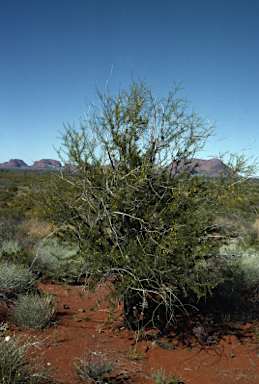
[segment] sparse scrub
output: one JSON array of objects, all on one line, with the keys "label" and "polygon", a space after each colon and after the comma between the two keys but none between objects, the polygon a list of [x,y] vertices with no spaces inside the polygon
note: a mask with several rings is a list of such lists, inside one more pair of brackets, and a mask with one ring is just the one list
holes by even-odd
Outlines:
[{"label": "sparse scrub", "polygon": [[178,378],[173,374],[166,375],[166,374],[165,370],[161,367],[162,368],[151,368],[150,375],[151,380],[156,384],[178,384],[179,382]]},{"label": "sparse scrub", "polygon": [[59,304],[55,300],[54,295],[44,294],[27,293],[19,295],[18,299],[12,307],[11,310],[11,317],[17,325],[23,328],[28,329],[40,329],[50,324],[51,319],[52,319],[56,312]]},{"label": "sparse scrub", "polygon": [[4,243],[10,241],[14,241],[19,235],[19,227],[13,224],[5,224],[1,226],[0,227],[0,248],[3,247]]},{"label": "sparse scrub", "polygon": [[103,352],[102,353],[99,344],[93,347],[88,346],[88,351],[84,354],[82,358],[76,358],[74,364],[76,368],[76,374],[78,377],[78,383],[89,381],[86,382],[97,384],[102,384],[104,381],[104,377],[110,376],[113,371],[117,371],[120,365],[116,356],[112,351]]}]

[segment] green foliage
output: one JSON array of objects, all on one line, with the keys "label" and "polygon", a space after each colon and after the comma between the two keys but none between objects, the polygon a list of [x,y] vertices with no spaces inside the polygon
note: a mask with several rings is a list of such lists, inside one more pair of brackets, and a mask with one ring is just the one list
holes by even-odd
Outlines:
[{"label": "green foliage", "polygon": [[7,208],[8,206],[8,204],[4,201],[0,201],[0,208]]},{"label": "green foliage", "polygon": [[15,195],[13,192],[2,190],[0,190],[0,201],[12,201]]},{"label": "green foliage", "polygon": [[3,248],[0,256],[0,260],[5,260],[18,265],[19,266],[25,266],[25,264],[28,268],[31,264],[35,256],[28,248],[19,247],[17,242],[13,243],[9,242],[5,244],[4,249]]},{"label": "green foliage", "polygon": [[251,254],[246,254],[241,257],[238,263],[238,267],[235,270],[234,276],[236,283],[239,287],[243,287],[247,288],[251,290],[255,290],[258,289],[259,281],[259,257],[258,253],[253,253]]},{"label": "green foliage", "polygon": [[12,193],[14,193],[18,192],[18,187],[14,185],[13,185],[9,187],[8,186],[8,191]]},{"label": "green foliage", "polygon": [[13,224],[5,224],[0,227],[0,247],[2,247],[4,242],[15,239],[19,234],[19,227]]},{"label": "green foliage", "polygon": [[[66,131],[62,138],[68,162],[75,166],[75,171],[52,175],[49,186],[40,197],[46,216],[59,230],[59,236],[69,241],[77,242],[89,273],[89,283],[94,285],[106,281],[113,281],[110,295],[111,303],[123,299],[125,315],[135,323],[146,314],[152,317],[153,325],[162,311],[167,316],[165,325],[173,320],[175,306],[181,306],[181,299],[193,291],[198,299],[211,293],[211,289],[220,282],[220,278],[209,266],[206,261],[217,257],[225,235],[215,238],[214,234],[220,227],[215,222],[215,215],[225,215],[227,203],[235,198],[241,201],[242,179],[236,176],[239,171],[249,175],[251,170],[245,166],[243,156],[231,157],[224,173],[217,178],[203,177],[195,174],[195,166],[187,172],[189,158],[193,158],[213,132],[213,128],[203,120],[193,111],[188,113],[189,103],[185,97],[176,97],[181,87],[173,87],[167,99],[155,99],[145,82],[132,83],[129,91],[120,91],[117,97],[111,96],[108,91],[103,95],[97,90],[101,106],[101,113],[96,109],[89,115],[85,125],[81,122],[81,133],[77,132],[74,126],[65,127]],[[103,153],[97,158],[95,151],[100,144]],[[163,168],[170,160],[173,167]],[[107,160],[111,166],[103,166]],[[90,129],[93,136],[88,140]],[[137,307],[137,315],[132,309]]]}]

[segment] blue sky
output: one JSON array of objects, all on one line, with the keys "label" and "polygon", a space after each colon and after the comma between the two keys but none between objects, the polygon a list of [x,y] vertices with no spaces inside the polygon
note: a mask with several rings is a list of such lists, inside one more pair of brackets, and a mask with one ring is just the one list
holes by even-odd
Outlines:
[{"label": "blue sky", "polygon": [[241,154],[250,146],[249,156],[258,156],[259,108],[259,0],[253,0],[130,0],[0,0],[0,163],[15,158],[22,159],[29,165],[43,158],[59,159],[53,147],[60,148],[59,131],[64,132],[63,123],[74,122],[79,128],[79,117],[83,118],[86,107],[84,100],[97,102],[94,86],[94,77],[102,92],[113,65],[113,72],[109,84],[112,93],[117,94],[119,85],[127,89],[131,81],[130,63],[134,71],[134,76],[147,77],[147,82],[155,85],[154,93],[166,98],[173,82],[183,81],[189,98],[194,104],[202,117],[208,116],[212,122],[217,122],[216,136],[207,143],[204,153],[199,153],[199,158],[217,157],[218,153],[228,151]]}]

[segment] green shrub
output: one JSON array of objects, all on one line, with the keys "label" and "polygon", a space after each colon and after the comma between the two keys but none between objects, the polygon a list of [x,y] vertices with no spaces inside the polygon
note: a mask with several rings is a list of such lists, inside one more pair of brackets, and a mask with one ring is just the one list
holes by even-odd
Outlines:
[{"label": "green shrub", "polygon": [[[189,109],[189,101],[184,97],[178,97],[181,86],[174,86],[166,98],[155,98],[145,81],[132,83],[129,90],[120,90],[117,97],[110,95],[109,90],[102,94],[97,90],[102,112],[90,110],[86,125],[80,121],[80,131],[68,124],[62,137],[62,150],[68,158],[62,159],[61,150],[57,151],[61,159],[73,164],[76,171],[59,174],[52,174],[48,186],[38,198],[44,209],[46,216],[58,230],[56,234],[68,241],[78,241],[80,256],[84,256],[90,284],[93,288],[104,282],[112,282],[110,289],[110,303],[115,306],[118,301],[123,301],[126,322],[133,328],[139,320],[147,315],[153,320],[159,311],[164,314],[166,325],[174,321],[176,307],[184,309],[182,301],[193,293],[199,299],[207,296],[221,279],[208,265],[204,267],[203,262],[218,257],[220,247],[226,235],[214,236],[220,226],[214,223],[215,217],[228,211],[228,203],[241,199],[242,181],[253,172],[253,167],[247,166],[244,155],[232,156],[226,166],[222,161],[224,172],[218,177],[208,177],[195,174],[198,163],[194,164],[190,162],[201,149],[213,131],[213,127]],[[103,150],[98,158],[95,151],[100,146]],[[246,176],[242,178],[237,177],[238,172]],[[94,138],[89,140],[90,129]]]},{"label": "green shrub", "polygon": [[16,186],[11,186],[7,188],[8,192],[14,193],[18,192],[18,189],[20,189]]},{"label": "green shrub", "polygon": [[8,204],[4,201],[0,201],[0,208],[2,208],[3,209],[8,207]]},{"label": "green shrub", "polygon": [[32,207],[29,203],[25,203],[21,201],[14,201],[9,205],[9,209],[15,210],[13,209],[18,209],[23,212],[24,212],[24,214],[31,209],[32,209]]},{"label": "green shrub", "polygon": [[235,275],[235,280],[239,287],[247,288],[251,290],[254,290],[259,288],[259,254],[254,252],[255,253],[250,254],[246,254],[242,257],[239,260],[238,266],[235,270],[234,277]]},{"label": "green shrub", "polygon": [[2,243],[2,253],[3,251],[12,252],[17,252],[20,248],[19,241],[17,240],[7,240]]},{"label": "green shrub", "polygon": [[45,294],[40,295],[35,293],[26,293],[19,295],[18,299],[12,307],[11,312],[11,317],[17,325],[23,328],[30,329],[40,329],[50,324],[51,319],[52,319],[56,312],[59,304],[55,302],[55,298],[53,295]]},{"label": "green shrub", "polygon": [[15,195],[14,193],[3,190],[0,190],[0,201],[8,201],[8,202],[12,201]]},{"label": "green shrub", "polygon": [[14,240],[19,236],[20,230],[18,226],[13,224],[5,224],[0,227],[0,247],[2,246],[4,242],[12,240]]},{"label": "green shrub", "polygon": [[18,265],[19,266],[20,266],[24,265],[29,266],[31,265],[33,261],[35,256],[33,252],[31,252],[28,248],[24,248],[20,247],[18,242],[16,241],[14,242],[9,242],[5,243],[0,255],[0,260],[5,260]]}]

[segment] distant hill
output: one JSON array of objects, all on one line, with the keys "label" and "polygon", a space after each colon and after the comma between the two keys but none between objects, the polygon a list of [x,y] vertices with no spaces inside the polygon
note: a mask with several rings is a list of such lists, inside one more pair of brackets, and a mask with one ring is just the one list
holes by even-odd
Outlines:
[{"label": "distant hill", "polygon": [[23,160],[15,159],[10,159],[8,162],[0,163],[0,168],[17,169],[58,169],[62,168],[62,164],[58,161],[50,159],[44,159],[37,161],[36,160],[32,166],[28,166]]},{"label": "distant hill", "polygon": [[9,160],[9,162],[0,163],[0,167],[3,168],[26,168],[29,166],[22,160],[16,159],[13,159]]},{"label": "distant hill", "polygon": [[[210,176],[215,176],[225,172],[225,166],[220,160],[215,158],[210,160],[206,160],[191,158],[192,159],[181,160],[177,167],[176,162],[172,163],[167,166],[168,170],[172,170],[173,175],[177,169],[181,171],[185,170],[193,174],[206,174]],[[44,159],[34,162],[33,166],[28,166],[23,160],[17,159],[10,159],[8,162],[0,163],[0,168],[13,169],[41,169],[58,170],[63,167],[59,161],[51,159]],[[64,168],[76,169],[73,165],[65,164]],[[109,165],[105,165],[105,167],[111,166],[110,163]]]},{"label": "distant hill", "polygon": [[193,158],[189,159],[183,160],[181,160],[177,167],[176,162],[172,163],[168,166],[168,170],[171,170],[173,167],[172,173],[174,174],[176,171],[176,169],[183,171],[184,170],[188,170],[190,173],[195,174],[206,174],[211,176],[215,176],[224,173],[225,175],[226,171],[226,167],[227,168],[219,159],[215,158],[214,158],[210,160],[205,160]]}]

